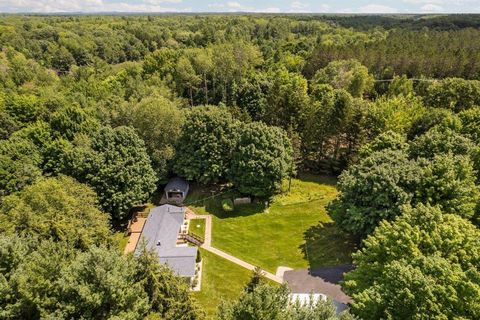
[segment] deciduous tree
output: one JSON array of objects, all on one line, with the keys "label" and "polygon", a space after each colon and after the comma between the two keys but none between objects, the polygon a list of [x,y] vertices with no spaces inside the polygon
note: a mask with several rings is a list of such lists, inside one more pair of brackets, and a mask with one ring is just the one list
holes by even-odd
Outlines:
[{"label": "deciduous tree", "polygon": [[473,319],[480,317],[480,291],[478,266],[480,259],[480,231],[468,221],[456,215],[444,214],[437,208],[421,205],[414,209],[406,207],[394,222],[383,221],[373,234],[365,240],[363,249],[354,254],[355,269],[346,275],[344,285],[347,291],[353,297],[352,312],[363,319],[372,319],[387,318],[398,319],[427,318],[432,319],[465,318]]}]

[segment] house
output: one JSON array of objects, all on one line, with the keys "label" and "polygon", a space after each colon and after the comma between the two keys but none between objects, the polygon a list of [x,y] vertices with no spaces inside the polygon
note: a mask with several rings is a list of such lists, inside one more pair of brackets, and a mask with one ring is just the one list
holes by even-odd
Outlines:
[{"label": "house", "polygon": [[[165,264],[171,268],[173,272],[180,276],[185,278],[191,283],[195,276],[196,270],[197,247],[188,246],[183,240],[182,235],[187,232],[187,224],[185,218],[185,208],[167,204],[151,209],[142,230],[140,244],[144,241],[147,249],[152,250],[158,255],[161,264]],[[137,256],[140,252],[142,245],[137,245],[135,253]]]},{"label": "house", "polygon": [[188,182],[181,178],[175,177],[170,180],[164,189],[166,202],[174,204],[182,204],[185,199],[187,195],[189,190],[189,186]]},{"label": "house", "polygon": [[[290,299],[290,303],[294,304],[298,303],[300,306],[313,305],[317,304],[320,301],[327,301],[328,297],[324,294],[320,293],[291,293],[289,297]],[[348,305],[333,299],[331,299],[336,309],[336,313],[339,314],[344,311],[348,309]]]}]

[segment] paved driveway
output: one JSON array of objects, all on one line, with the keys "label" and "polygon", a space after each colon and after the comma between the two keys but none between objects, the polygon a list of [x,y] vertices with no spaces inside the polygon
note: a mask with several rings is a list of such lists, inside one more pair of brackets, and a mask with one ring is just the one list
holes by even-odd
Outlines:
[{"label": "paved driveway", "polygon": [[288,284],[293,293],[322,293],[339,302],[346,304],[352,302],[351,298],[344,293],[338,283],[343,279],[343,274],[353,269],[351,265],[339,265],[339,266],[308,269],[304,269],[288,271],[284,272],[284,279]]}]

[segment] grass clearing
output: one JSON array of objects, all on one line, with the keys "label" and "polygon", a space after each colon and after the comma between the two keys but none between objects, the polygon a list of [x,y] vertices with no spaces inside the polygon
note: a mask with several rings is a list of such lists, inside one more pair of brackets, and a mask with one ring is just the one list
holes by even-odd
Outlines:
[{"label": "grass clearing", "polygon": [[[227,192],[218,197],[211,198],[213,192],[221,192],[221,190],[209,190],[193,188],[187,201],[192,209],[199,214],[213,214],[212,246],[229,253],[252,264],[257,265],[266,270],[275,273],[278,266],[285,266],[293,268],[300,268],[336,265],[351,262],[351,254],[354,249],[353,243],[349,237],[337,228],[325,209],[326,204],[336,197],[335,180],[331,178],[304,174],[298,179],[293,179],[290,192],[285,192],[274,197],[268,209],[264,209],[264,203],[253,203],[249,205],[238,206],[231,212],[225,212],[221,205],[221,199],[230,196]],[[284,183],[284,190],[288,189],[288,182]]]},{"label": "grass clearing", "polygon": [[205,250],[201,249],[203,268],[202,276],[201,291],[193,293],[194,297],[207,314],[207,319],[212,319],[216,313],[218,307],[222,300],[229,301],[237,299],[240,295],[244,287],[251,277],[252,272],[246,269]]},{"label": "grass clearing", "polygon": [[191,219],[190,221],[189,228],[188,232],[201,239],[205,239],[205,219]]}]

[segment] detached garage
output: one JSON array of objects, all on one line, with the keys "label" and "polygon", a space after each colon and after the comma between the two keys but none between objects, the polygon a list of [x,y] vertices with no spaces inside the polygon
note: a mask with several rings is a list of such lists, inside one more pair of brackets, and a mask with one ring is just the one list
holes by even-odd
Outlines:
[{"label": "detached garage", "polygon": [[179,204],[183,203],[188,193],[189,187],[189,186],[188,182],[181,178],[177,177],[171,179],[165,187],[164,189],[165,193],[165,197],[168,203],[172,203]]}]

